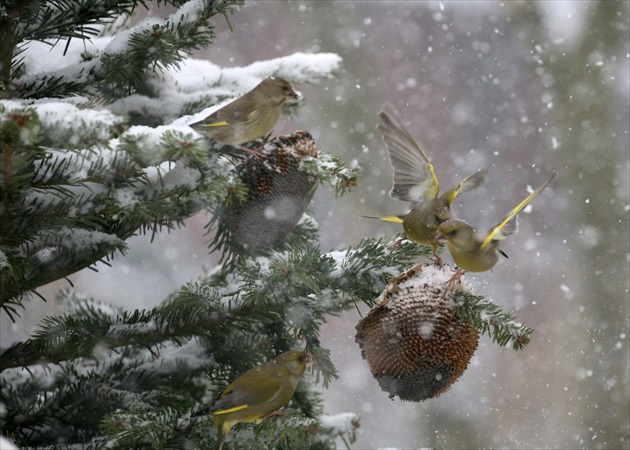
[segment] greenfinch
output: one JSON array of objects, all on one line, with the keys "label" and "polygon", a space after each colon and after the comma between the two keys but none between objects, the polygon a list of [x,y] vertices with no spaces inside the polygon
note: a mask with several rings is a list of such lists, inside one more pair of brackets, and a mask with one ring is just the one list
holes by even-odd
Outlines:
[{"label": "greenfinch", "polygon": [[284,406],[290,401],[295,391],[300,378],[311,363],[311,356],[303,351],[288,351],[281,354],[274,359],[259,365],[234,380],[208,408],[195,414],[195,416],[211,413],[218,430],[218,442],[217,449],[222,450],[223,445],[230,430],[235,424],[242,422],[260,423],[265,417]]},{"label": "greenfinch", "polygon": [[264,79],[250,91],[200,121],[190,124],[193,129],[204,135],[224,144],[237,145],[259,139],[270,133],[278,121],[283,104],[288,100],[292,99],[296,100],[300,97],[293,89],[290,83],[281,77],[273,76]]},{"label": "greenfinch", "polygon": [[497,225],[489,229],[485,235],[479,237],[477,230],[461,219],[450,219],[441,224],[436,237],[436,241],[446,243],[454,262],[461,270],[460,276],[464,271],[475,272],[482,272],[492,269],[497,262],[499,253],[506,257],[508,256],[499,248],[500,241],[518,230],[517,215],[522,210],[539,194],[548,186],[555,177],[555,171],[546,182],[530,194],[522,201]]},{"label": "greenfinch", "polygon": [[440,224],[452,218],[450,207],[457,196],[478,187],[484,180],[487,175],[487,170],[479,171],[467,177],[455,188],[450,190],[439,196],[439,184],[434,168],[426,154],[405,127],[389,105],[385,105],[382,111],[378,113],[383,123],[378,123],[377,127],[383,134],[383,139],[388,151],[390,162],[393,169],[393,185],[389,194],[391,198],[412,203],[408,214],[392,216],[381,216],[377,219],[402,224],[405,232],[410,240],[418,243],[431,245],[439,264],[441,260],[435,253],[439,244],[435,242],[435,237]]}]

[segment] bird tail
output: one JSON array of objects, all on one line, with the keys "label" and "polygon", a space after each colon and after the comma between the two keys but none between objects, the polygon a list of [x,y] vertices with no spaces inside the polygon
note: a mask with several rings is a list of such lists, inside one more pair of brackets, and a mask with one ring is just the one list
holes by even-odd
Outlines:
[{"label": "bird tail", "polygon": [[217,450],[222,450],[226,439],[228,434],[235,422],[227,420],[226,421],[217,423],[218,432],[217,443]]},{"label": "bird tail", "polygon": [[221,429],[219,429],[219,431],[217,445],[216,449],[218,450],[222,450],[227,435],[223,433]]},{"label": "bird tail", "polygon": [[359,216],[363,218],[373,219],[390,222],[398,223],[402,224],[403,222],[404,216],[377,216],[379,217],[373,216]]}]

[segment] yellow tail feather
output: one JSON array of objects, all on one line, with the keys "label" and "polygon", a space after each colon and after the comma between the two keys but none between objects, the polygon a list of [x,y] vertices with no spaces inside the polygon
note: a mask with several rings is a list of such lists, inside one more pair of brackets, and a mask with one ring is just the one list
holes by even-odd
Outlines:
[{"label": "yellow tail feather", "polygon": [[374,219],[384,221],[397,223],[402,224],[403,222],[403,218],[398,216],[377,216],[379,217],[373,216],[360,216],[363,218]]}]

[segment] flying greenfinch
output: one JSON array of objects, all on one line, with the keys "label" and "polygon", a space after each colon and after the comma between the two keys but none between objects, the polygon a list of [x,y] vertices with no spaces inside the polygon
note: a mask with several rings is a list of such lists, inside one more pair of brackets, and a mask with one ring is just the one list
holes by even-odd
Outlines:
[{"label": "flying greenfinch", "polygon": [[499,248],[500,241],[518,230],[517,215],[522,210],[539,194],[546,188],[555,177],[555,171],[546,182],[530,194],[522,201],[497,225],[489,229],[485,235],[478,235],[477,230],[461,219],[451,219],[441,224],[436,237],[436,241],[445,242],[455,263],[461,270],[460,276],[464,271],[475,272],[482,272],[492,269],[497,262],[499,253],[506,257],[508,256]]},{"label": "flying greenfinch", "polygon": [[264,79],[250,91],[200,121],[190,124],[193,129],[204,135],[224,144],[237,145],[259,139],[270,133],[278,121],[283,104],[290,99],[296,100],[300,97],[293,89],[290,83],[281,77],[273,76]]},{"label": "flying greenfinch", "polygon": [[438,262],[442,263],[436,251],[439,244],[434,241],[439,225],[453,217],[450,208],[452,203],[458,195],[476,188],[483,182],[487,174],[485,170],[479,171],[467,177],[455,188],[450,190],[439,196],[439,184],[434,168],[426,154],[405,127],[389,105],[385,105],[382,111],[378,113],[383,123],[378,123],[377,127],[383,134],[383,140],[387,148],[391,165],[393,169],[393,185],[389,194],[391,198],[412,203],[409,212],[403,215],[387,216],[381,216],[377,219],[402,224],[405,232],[409,239],[418,243],[431,245]]},{"label": "flying greenfinch", "polygon": [[291,399],[295,391],[300,378],[311,363],[311,356],[303,351],[288,351],[281,354],[274,359],[259,365],[234,380],[209,407],[195,414],[195,416],[211,413],[214,418],[214,422],[218,429],[218,442],[217,449],[222,450],[223,445],[230,430],[235,424],[242,422],[249,422],[260,423],[264,418],[287,404]]}]

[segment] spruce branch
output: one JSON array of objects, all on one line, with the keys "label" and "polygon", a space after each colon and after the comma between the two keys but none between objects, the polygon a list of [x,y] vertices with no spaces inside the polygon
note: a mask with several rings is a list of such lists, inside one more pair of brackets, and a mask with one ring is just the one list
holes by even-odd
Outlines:
[{"label": "spruce branch", "polygon": [[[410,243],[403,244],[399,250],[392,253],[385,239],[367,239],[345,252],[336,252],[322,255],[318,246],[308,243],[302,248],[293,248],[283,254],[277,254],[269,258],[241,259],[231,270],[229,279],[216,274],[206,281],[217,288],[233,307],[250,303],[277,315],[276,323],[284,321],[284,326],[279,328],[282,335],[289,333],[289,339],[282,337],[284,344],[277,349],[284,350],[291,348],[291,342],[306,342],[306,350],[316,353],[314,368],[317,381],[321,376],[325,387],[337,375],[328,353],[320,347],[318,332],[327,315],[334,314],[355,306],[357,301],[372,305],[386,284],[388,279],[404,270],[417,257],[430,254],[430,248]],[[279,332],[275,328],[267,331],[270,337]],[[220,281],[214,285],[214,277]]]},{"label": "spruce branch", "polygon": [[[21,371],[8,371],[0,376],[5,387],[0,390],[0,400],[12,411],[0,421],[3,431],[17,435],[32,442],[47,442],[52,429],[63,433],[71,439],[81,442],[91,435],[95,435],[103,416],[121,408],[137,414],[149,411],[186,411],[189,407],[190,399],[201,395],[202,389],[196,378],[212,364],[199,351],[199,346],[186,349],[179,347],[174,353],[167,341],[158,354],[132,347],[126,347],[113,354],[98,350],[90,359],[77,359],[52,368],[48,371],[37,367],[32,367],[27,374]],[[86,397],[92,401],[85,402]]]},{"label": "spruce branch", "polygon": [[186,444],[191,442],[179,436],[173,436],[173,430],[177,429],[182,413],[176,409],[162,407],[157,410],[125,412],[115,412],[102,419],[100,428],[108,437],[108,448],[112,445],[117,448],[145,448],[149,449],[186,448]]},{"label": "spruce branch", "polygon": [[[225,16],[243,3],[242,0],[206,0],[202,2],[190,2],[164,21],[156,19],[145,21],[123,32],[119,32],[105,49],[85,55],[85,60],[76,63],[62,71],[51,71],[34,75],[18,77],[17,72],[22,66],[18,63],[12,66],[15,87],[21,97],[39,98],[50,97],[63,97],[70,94],[81,94],[100,100],[111,102],[134,93],[155,97],[156,93],[147,81],[170,67],[177,67],[193,50],[205,47],[211,43],[214,37],[214,28],[207,23],[215,15]],[[87,40],[101,36],[103,24],[111,24],[116,16],[131,14],[140,1],[113,2],[105,0],[60,0],[52,4],[38,5],[13,15],[22,26],[15,29],[7,29],[5,33],[14,44],[7,59],[20,53],[20,43],[26,40],[45,42],[52,47],[65,42],[64,57],[73,39]],[[174,6],[182,6],[187,2],[174,0]]]},{"label": "spruce branch", "polygon": [[323,153],[317,158],[304,158],[302,164],[307,171],[313,174],[323,183],[329,184],[334,188],[337,198],[348,192],[357,185],[358,179],[358,169],[347,167],[341,159],[331,154]]},{"label": "spruce branch", "polygon": [[185,342],[186,338],[201,336],[208,339],[219,338],[222,329],[230,326],[245,329],[250,323],[270,320],[268,312],[258,310],[254,305],[245,304],[226,312],[219,302],[218,292],[210,287],[197,286],[190,284],[183,288],[180,295],[176,295],[159,307],[149,310],[138,310],[111,315],[98,313],[98,309],[89,315],[83,308],[79,313],[47,317],[29,340],[15,343],[0,353],[0,372],[10,368],[26,367],[38,364],[56,364],[73,359],[92,356],[95,348],[102,347],[112,350],[128,346],[135,346],[152,350],[162,342],[168,340]]},{"label": "spruce branch", "polygon": [[55,0],[57,1],[37,5],[36,2],[29,2],[29,6],[24,8],[16,7],[10,8],[10,13],[15,20],[26,25],[19,28],[19,38],[39,41],[52,40],[89,39],[100,33],[98,25],[112,20],[112,16],[122,14],[128,14],[132,12],[138,2],[129,0],[114,2],[103,0]]},{"label": "spruce branch", "polygon": [[[136,233],[180,226],[183,220],[225,195],[229,186],[231,176],[227,169],[214,163],[216,156],[209,154],[206,141],[167,127],[160,135],[153,130],[150,137],[135,128],[124,133],[115,148],[101,142],[111,138],[112,125],[118,124],[120,120],[108,112],[89,117],[88,134],[77,131],[75,122],[69,127],[57,121],[40,120],[34,109],[6,109],[0,105],[0,124],[5,142],[11,143],[11,151],[0,163],[2,167],[2,208],[0,212],[0,247],[5,254],[11,256],[11,265],[0,272],[3,281],[0,296],[0,306],[19,303],[25,294],[43,285],[110,258],[126,249],[125,240]],[[76,142],[91,143],[95,138],[100,144],[63,152],[36,144],[42,141],[51,143],[62,137],[60,130],[73,130],[87,139],[75,138]],[[81,111],[71,106],[65,107],[70,119],[75,115],[80,119]],[[17,311],[12,307],[4,310],[13,315]]]},{"label": "spruce branch", "polygon": [[[0,104],[0,129],[3,175],[0,180],[0,306],[14,319],[24,298],[38,287],[126,251],[125,241],[134,234],[181,226],[184,219],[205,208],[213,208],[228,195],[233,202],[247,194],[219,155],[230,152],[189,132],[181,115],[185,102],[231,96],[242,91],[245,84],[272,75],[293,74],[292,82],[313,82],[338,70],[342,59],[333,54],[293,55],[224,72],[207,61],[185,60],[192,50],[207,46],[215,37],[209,19],[217,13],[227,18],[241,0],[164,1],[180,8],[165,20],[152,17],[134,27],[124,18],[145,1],[63,0],[48,2],[21,0],[0,7],[0,91],[0,95],[26,98]],[[377,261],[372,267],[355,263],[356,270],[368,269],[367,284],[358,291],[341,279],[346,276],[361,278],[351,263],[341,270],[338,259],[323,254],[314,244],[318,226],[306,215],[295,232],[266,259],[241,258],[198,281],[181,287],[156,308],[124,311],[67,289],[58,295],[67,312],[46,318],[28,340],[0,349],[0,402],[9,412],[0,416],[0,430],[25,446],[84,445],[88,447],[179,448],[215,443],[211,432],[198,439],[178,432],[187,419],[187,413],[202,397],[220,392],[230,381],[256,364],[290,348],[306,347],[318,362],[312,375],[326,385],[336,374],[328,350],[321,347],[319,331],[328,314],[335,314],[372,295],[397,263],[378,254],[383,248],[364,250]],[[241,427],[233,446],[264,441],[269,448],[328,447],[348,430],[317,435],[322,402],[303,381],[284,416],[266,421],[267,428]],[[339,195],[356,184],[357,172],[330,155],[311,165],[310,179],[330,183]],[[32,62],[44,48],[52,57],[72,60],[58,71]],[[129,127],[130,122],[157,125],[176,119],[178,124],[165,127]],[[205,77],[222,71],[218,82],[204,90]],[[83,109],[98,102],[116,113]]]},{"label": "spruce branch", "polygon": [[[200,400],[203,389],[196,378],[203,373],[215,394],[238,375],[246,371],[264,355],[268,357],[304,343],[316,361],[312,376],[326,385],[337,375],[327,350],[322,348],[319,339],[319,328],[328,315],[352,307],[355,301],[373,302],[392,275],[401,271],[416,257],[428,253],[428,249],[408,243],[392,254],[386,240],[367,239],[348,251],[322,255],[318,247],[312,244],[269,258],[243,259],[229,271],[217,271],[196,283],[188,283],[159,306],[150,310],[123,311],[65,290],[60,297],[73,308],[68,314],[47,318],[29,341],[14,344],[0,354],[0,377],[6,381],[20,373],[18,368],[27,367],[35,376],[35,380],[50,378],[57,380],[55,386],[47,386],[46,401],[13,406],[25,418],[10,417],[5,428],[21,433],[30,426],[41,437],[43,423],[60,427],[51,413],[73,407],[80,416],[63,432],[77,442],[91,441],[99,446],[98,427],[110,437],[106,441],[128,444],[141,448],[177,446],[190,441],[213,445],[213,436],[204,438],[178,431],[184,426],[181,417],[190,407],[192,399]],[[339,435],[346,442],[352,442],[357,421],[342,426],[320,423],[315,419],[322,413],[317,400],[301,385],[292,402],[302,412],[288,421],[283,418],[266,421],[253,430],[257,440],[268,432],[282,437],[282,445],[292,449],[299,442],[318,442],[324,449]],[[9,397],[37,399],[42,386],[24,380],[5,392],[7,404],[13,405]],[[99,411],[87,411],[74,405],[78,398],[99,398]],[[250,427],[243,425],[237,435],[239,444],[247,445]],[[178,389],[168,390],[176,376]],[[359,282],[367,286],[357,290],[351,286]],[[142,386],[140,391],[129,391],[131,386]],[[14,389],[30,389],[18,395]],[[150,392],[160,393],[160,402]],[[75,434],[80,430],[85,433],[83,438]],[[73,387],[69,392],[63,387],[67,384]],[[175,360],[168,354],[179,355]]]},{"label": "spruce branch", "polygon": [[455,311],[459,320],[468,321],[483,334],[488,334],[494,342],[501,346],[507,346],[511,341],[513,350],[521,350],[530,342],[530,336],[534,330],[521,323],[515,322],[515,316],[510,313],[504,312],[499,306],[483,297],[459,292],[453,299]]},{"label": "spruce branch", "polygon": [[[351,247],[343,252],[331,252],[325,256],[337,260],[337,270],[335,274],[336,282],[339,289],[349,295],[345,301],[346,305],[357,300],[362,301],[372,307],[389,279],[397,275],[419,258],[431,256],[431,247],[417,244],[405,240],[398,250],[392,251],[391,246],[398,239],[391,240],[383,238],[378,239],[364,239],[355,247]],[[399,239],[403,235],[398,235]]]}]

